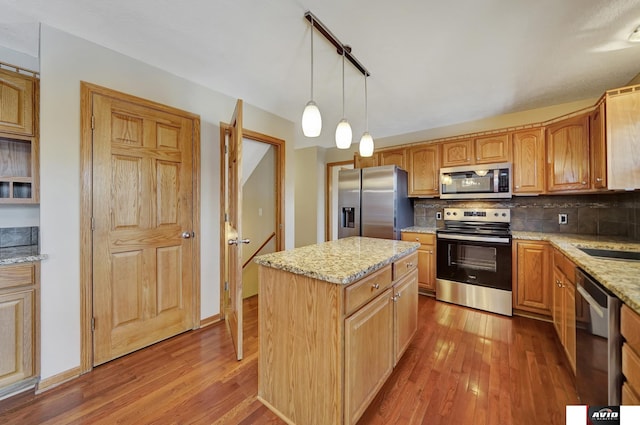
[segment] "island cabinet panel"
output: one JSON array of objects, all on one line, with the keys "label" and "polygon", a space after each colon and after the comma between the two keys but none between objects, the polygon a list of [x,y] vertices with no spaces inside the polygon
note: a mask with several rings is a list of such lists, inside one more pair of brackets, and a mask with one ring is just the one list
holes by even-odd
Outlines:
[{"label": "island cabinet panel", "polygon": [[394,362],[394,352],[390,349],[393,345],[393,305],[390,301],[392,297],[392,289],[388,289],[380,296],[345,320],[345,423],[354,424],[366,409],[393,370]]},{"label": "island cabinet panel", "polygon": [[624,378],[624,383],[622,389],[622,404],[640,404],[640,316],[624,303],[621,308],[621,316],[620,321],[621,331],[624,341],[622,349],[622,371]]},{"label": "island cabinet panel", "polygon": [[260,292],[259,301],[259,319],[260,341],[258,398],[277,414],[291,423],[317,425],[342,423],[343,377],[344,324],[342,307],[343,287],[300,275],[259,265]]},{"label": "island cabinet panel", "polygon": [[613,91],[607,92],[606,101],[606,140],[608,179],[608,189],[640,189],[640,118],[640,85]]},{"label": "island cabinet panel", "polygon": [[589,128],[589,115],[585,114],[563,120],[548,126],[546,132],[548,172],[548,192],[575,191],[590,190]]},{"label": "island cabinet panel", "polygon": [[511,160],[511,145],[509,139],[509,134],[505,133],[506,134],[501,134],[476,138],[474,141],[475,163],[480,164],[510,162]]},{"label": "island cabinet panel", "polygon": [[512,166],[514,178],[513,179],[513,193],[518,194],[539,194],[545,192],[545,147],[544,132],[542,128],[514,132],[512,135],[513,151],[513,162]]},{"label": "island cabinet panel", "polygon": [[349,284],[338,284],[259,264],[259,278],[261,291],[259,299],[259,321],[260,341],[258,367],[258,399],[289,424],[308,425],[340,424],[351,425],[356,423],[392,372],[395,365],[409,345],[417,330],[417,254],[410,252],[395,261]]},{"label": "island cabinet panel", "polygon": [[549,280],[549,269],[550,247],[549,242],[526,241],[517,241],[514,245],[516,282],[514,294],[514,308],[531,312],[547,316],[551,316],[551,286]]},{"label": "island cabinet panel", "polygon": [[435,196],[439,194],[439,174],[440,152],[440,145],[434,144],[412,146],[408,150],[408,175],[409,173],[408,188],[409,196],[415,197],[418,196]]}]

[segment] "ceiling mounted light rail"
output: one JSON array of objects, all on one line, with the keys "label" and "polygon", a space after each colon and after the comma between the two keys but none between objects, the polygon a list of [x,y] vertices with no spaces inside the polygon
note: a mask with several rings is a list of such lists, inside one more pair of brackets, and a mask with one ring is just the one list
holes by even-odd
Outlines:
[{"label": "ceiling mounted light rail", "polygon": [[[311,99],[308,103],[303,114],[302,125],[305,136],[310,137],[316,137],[320,132],[321,122],[320,113],[313,99],[313,29],[317,29],[328,41],[336,47],[337,53],[343,57],[342,74],[343,116],[336,129],[336,144],[338,148],[345,149],[350,147],[352,135],[351,128],[345,116],[344,97],[344,61],[347,60],[353,64],[355,68],[365,76],[365,115],[366,125],[363,137],[366,146],[363,153],[371,152],[368,156],[373,155],[373,140],[368,132],[368,121],[366,83],[366,78],[371,75],[367,69],[359,62],[351,52],[351,47],[342,43],[330,30],[309,11],[307,11],[304,16],[312,26],[311,43]],[[317,130],[317,135],[313,130]],[[307,117],[314,117],[313,119]]]}]

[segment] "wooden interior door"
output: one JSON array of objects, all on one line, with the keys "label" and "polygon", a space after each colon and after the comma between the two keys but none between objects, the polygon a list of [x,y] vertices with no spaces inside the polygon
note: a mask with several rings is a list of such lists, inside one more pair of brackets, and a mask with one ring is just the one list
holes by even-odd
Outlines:
[{"label": "wooden interior door", "polygon": [[194,119],[156,108],[149,102],[120,99],[96,93],[92,95],[93,133],[93,309],[94,316],[93,364],[97,365],[192,328],[195,321],[192,261],[193,251],[193,155]]},{"label": "wooden interior door", "polygon": [[243,359],[243,335],[242,328],[243,324],[242,271],[242,245],[250,241],[242,239],[241,218],[242,192],[241,176],[242,164],[242,100],[238,99],[230,124],[227,142],[227,171],[226,188],[227,198],[226,207],[225,238],[228,242],[225,266],[227,270],[226,274],[228,283],[225,287],[224,301],[226,323],[232,338],[238,360]]}]

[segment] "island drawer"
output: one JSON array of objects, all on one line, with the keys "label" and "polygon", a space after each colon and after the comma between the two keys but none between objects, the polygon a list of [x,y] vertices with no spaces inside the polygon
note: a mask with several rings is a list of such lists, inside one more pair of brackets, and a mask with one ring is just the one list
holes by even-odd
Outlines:
[{"label": "island drawer", "polygon": [[386,290],[391,286],[392,278],[392,269],[390,264],[370,275],[365,277],[358,281],[346,287],[345,292],[345,314],[349,315],[357,309]]},{"label": "island drawer", "polygon": [[32,285],[35,284],[35,264],[22,264],[18,265],[0,266],[0,289],[15,287]]},{"label": "island drawer", "polygon": [[399,279],[411,271],[417,268],[418,260],[418,254],[419,253],[415,252],[396,261],[393,265],[393,280],[395,281]]}]

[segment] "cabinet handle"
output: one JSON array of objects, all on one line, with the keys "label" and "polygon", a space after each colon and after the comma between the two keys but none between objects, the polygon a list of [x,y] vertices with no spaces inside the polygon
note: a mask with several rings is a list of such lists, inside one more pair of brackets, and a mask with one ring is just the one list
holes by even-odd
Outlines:
[{"label": "cabinet handle", "polygon": [[602,182],[602,178],[598,178],[600,177],[596,178],[596,182]]},{"label": "cabinet handle", "polygon": [[376,284],[372,284],[372,289],[375,290],[379,289],[380,287],[378,283],[374,283]]},{"label": "cabinet handle", "polygon": [[555,282],[558,287],[561,288],[562,288],[562,284],[560,280],[556,280],[556,282]]},{"label": "cabinet handle", "polygon": [[391,297],[391,299],[393,302],[397,302],[397,295],[395,295]]},{"label": "cabinet handle", "polygon": [[429,250],[429,254],[433,254],[433,251],[431,250]]},{"label": "cabinet handle", "polygon": [[415,239],[418,243],[420,241],[419,238],[416,237]]},{"label": "cabinet handle", "polygon": [[414,266],[415,265],[411,262],[408,262],[406,265],[407,268],[410,268]]},{"label": "cabinet handle", "polygon": [[581,183],[582,185],[586,185],[588,183],[586,181],[582,181]]},{"label": "cabinet handle", "polygon": [[518,185],[516,185],[515,188],[518,189],[521,187]]},{"label": "cabinet handle", "polygon": [[402,293],[400,292],[398,292],[396,296],[398,297],[396,298],[400,298]]}]

